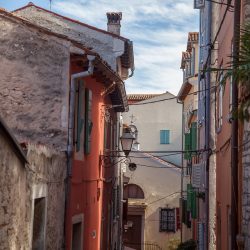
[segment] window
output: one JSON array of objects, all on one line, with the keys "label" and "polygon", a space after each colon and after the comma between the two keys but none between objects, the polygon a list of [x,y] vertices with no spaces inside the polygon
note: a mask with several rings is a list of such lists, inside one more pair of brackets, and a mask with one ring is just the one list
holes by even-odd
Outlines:
[{"label": "window", "polygon": [[124,199],[132,198],[137,199],[144,199],[144,193],[143,191],[138,185],[134,184],[127,184],[129,185],[125,186],[124,191]]},{"label": "window", "polygon": [[169,144],[170,142],[170,131],[168,130],[160,130],[160,144]]},{"label": "window", "polygon": [[160,232],[175,232],[175,209],[163,208],[161,208],[160,211]]},{"label": "window", "polygon": [[191,75],[194,76],[195,74],[195,49],[196,48],[192,47],[191,60]]},{"label": "window", "polygon": [[38,198],[34,200],[34,211],[33,228],[32,247],[32,249],[44,249],[45,247],[45,237],[46,217],[45,215],[46,211],[46,204],[45,197],[41,197],[43,198]]}]

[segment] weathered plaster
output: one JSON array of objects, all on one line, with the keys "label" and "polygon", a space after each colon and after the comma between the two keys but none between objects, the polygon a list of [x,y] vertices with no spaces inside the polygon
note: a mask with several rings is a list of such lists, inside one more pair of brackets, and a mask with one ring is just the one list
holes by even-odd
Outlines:
[{"label": "weathered plaster", "polygon": [[43,146],[27,145],[27,158],[30,164],[24,165],[17,156],[11,144],[1,132],[0,134],[0,157],[1,161],[0,172],[0,188],[1,192],[0,199],[0,248],[8,250],[31,249],[33,216],[33,206],[34,198],[46,197],[47,208],[46,213],[47,215],[45,249],[57,250],[62,249],[63,243],[64,204],[64,194],[65,192],[64,181],[66,174],[66,158],[64,153],[58,153],[51,149]]},{"label": "weathered plaster", "polygon": [[35,6],[31,6],[28,8],[22,9],[15,12],[16,15],[21,16],[36,24],[46,28],[50,30],[67,36],[83,44],[88,47],[93,48],[112,68],[112,69],[116,71],[116,59],[124,53],[124,41],[113,36],[90,28],[55,15],[37,8]]},{"label": "weathered plaster", "polygon": [[68,91],[69,58],[69,43],[63,40],[43,34],[34,29],[28,27],[4,17],[0,17],[0,31],[1,35],[0,40],[0,111],[1,113],[19,141],[29,141],[52,145],[56,148],[61,149],[66,149],[67,135]]}]

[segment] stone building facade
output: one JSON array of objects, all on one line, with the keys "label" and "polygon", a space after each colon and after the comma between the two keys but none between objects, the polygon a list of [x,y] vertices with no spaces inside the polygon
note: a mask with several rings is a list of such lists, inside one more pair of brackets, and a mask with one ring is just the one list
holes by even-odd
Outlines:
[{"label": "stone building facade", "polygon": [[62,249],[64,242],[63,238],[64,208],[64,199],[66,170],[65,165],[65,154],[57,152],[44,146],[38,146],[31,144],[25,145],[26,157],[13,135],[9,131],[1,119],[0,122],[0,157],[1,161],[0,176],[0,188],[1,192],[0,207],[0,243],[1,249],[11,249],[15,250],[22,249],[30,249],[38,245],[41,249]]}]

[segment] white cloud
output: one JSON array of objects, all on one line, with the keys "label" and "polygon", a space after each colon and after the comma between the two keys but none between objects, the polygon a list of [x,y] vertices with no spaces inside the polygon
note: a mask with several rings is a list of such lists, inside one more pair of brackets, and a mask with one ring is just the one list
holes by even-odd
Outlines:
[{"label": "white cloud", "polygon": [[182,82],[182,73],[180,69],[181,52],[186,49],[187,35],[188,32],[198,30],[198,12],[193,9],[193,3],[189,0],[179,0],[178,2],[174,0],[142,0],[138,1],[126,0],[97,0],[93,1],[79,0],[55,0],[53,4],[53,10],[80,20],[87,23],[106,30],[106,12],[113,11],[123,11],[122,30],[122,35],[128,38],[134,42],[135,60],[136,71],[134,77],[126,81],[127,90],[128,94],[134,92],[138,93],[142,92],[147,93],[159,93],[167,91],[177,94]]}]

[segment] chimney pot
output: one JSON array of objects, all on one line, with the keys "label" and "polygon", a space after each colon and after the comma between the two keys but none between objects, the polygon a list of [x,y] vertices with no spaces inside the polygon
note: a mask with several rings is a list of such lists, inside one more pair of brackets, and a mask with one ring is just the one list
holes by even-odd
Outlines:
[{"label": "chimney pot", "polygon": [[121,26],[120,22],[122,18],[122,12],[109,12],[107,13],[106,13],[108,21],[107,24],[107,30],[112,33],[115,34],[120,35],[120,30]]}]

